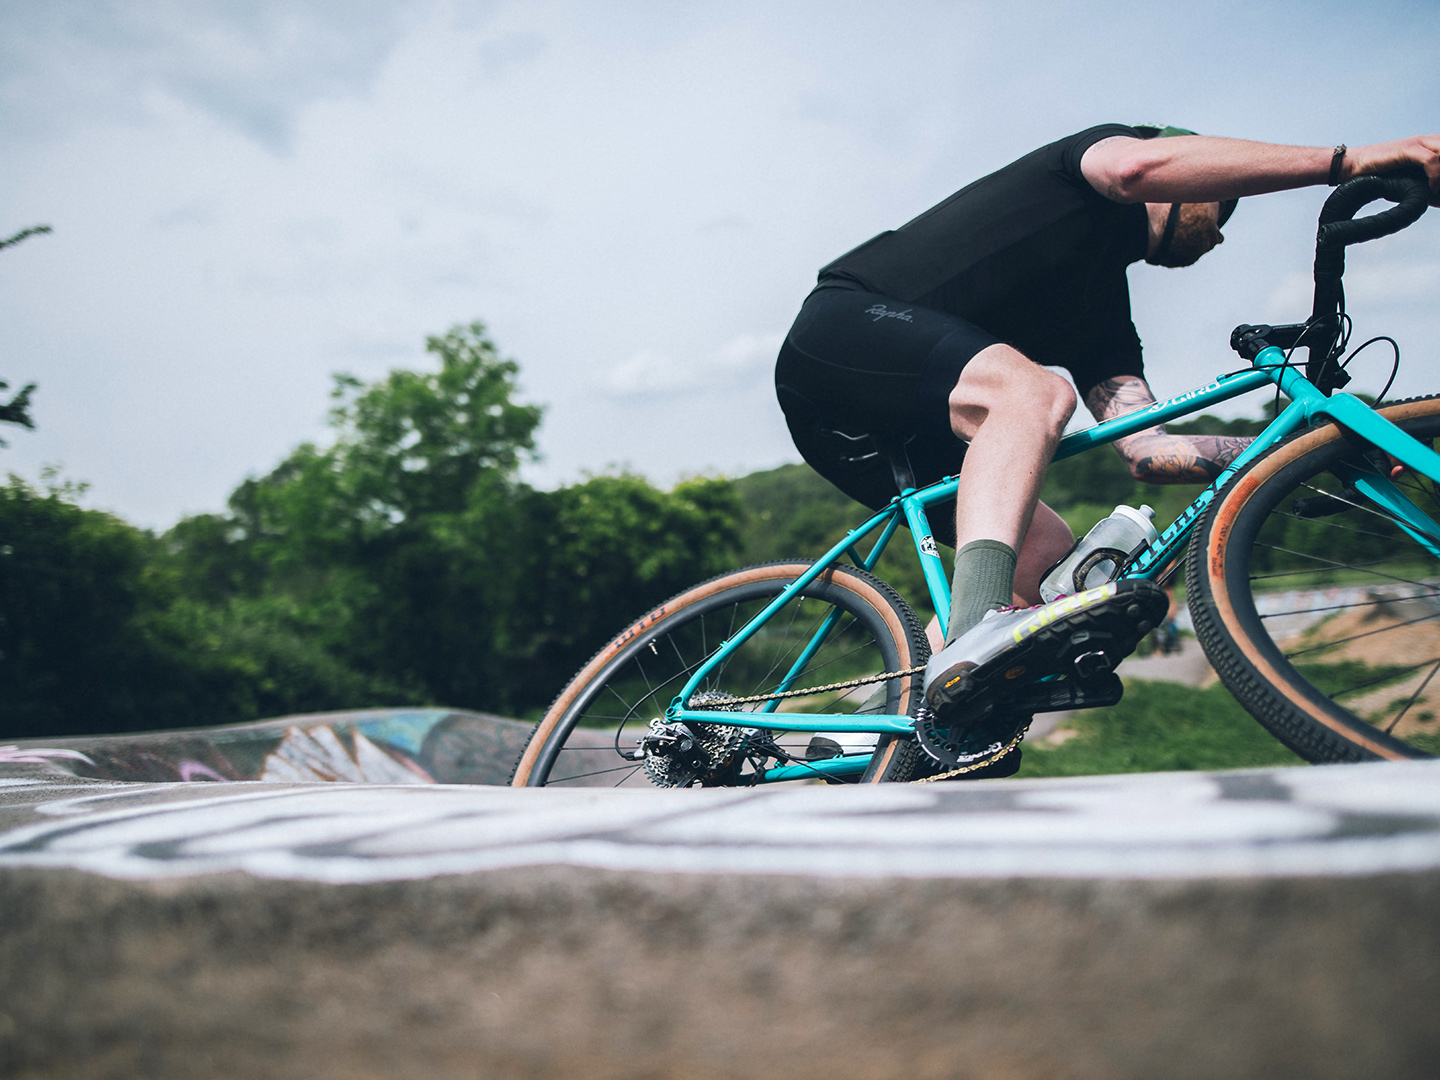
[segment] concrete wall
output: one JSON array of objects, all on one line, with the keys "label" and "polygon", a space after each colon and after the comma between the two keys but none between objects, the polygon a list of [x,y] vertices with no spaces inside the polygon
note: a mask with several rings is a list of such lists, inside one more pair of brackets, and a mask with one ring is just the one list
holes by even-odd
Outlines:
[{"label": "concrete wall", "polygon": [[1263,771],[858,789],[809,786],[736,792],[548,792],[473,787],[292,784],[128,784],[57,776],[45,766],[0,780],[0,1076],[37,1077],[1088,1077],[1102,1078],[1434,1076],[1440,1053],[1440,762]]}]

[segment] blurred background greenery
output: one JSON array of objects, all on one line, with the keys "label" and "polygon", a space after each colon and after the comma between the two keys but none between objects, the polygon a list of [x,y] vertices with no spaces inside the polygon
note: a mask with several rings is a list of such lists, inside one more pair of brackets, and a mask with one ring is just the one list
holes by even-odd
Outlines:
[{"label": "blurred background greenery", "polygon": [[[159,536],[79,503],[85,489],[51,474],[37,487],[11,475],[0,498],[0,738],[135,731],[244,722],[289,713],[348,708],[438,704],[523,717],[538,715],[575,670],[627,621],[698,580],[750,562],[821,554],[867,513],[803,465],[788,465],[735,479],[698,478],[662,491],[634,474],[600,475],[548,492],[520,482],[517,467],[534,450],[541,409],[514,401],[517,370],[476,322],[428,340],[432,371],[396,371],[372,384],[336,377],[329,446],[299,445],[269,475],[245,480],[229,498],[227,513],[190,516]],[[1201,692],[1158,684],[1136,684],[1118,708],[1077,717],[1063,738],[1028,746],[1023,776],[1154,768],[1212,768],[1293,760],[1217,687]],[[1043,497],[1080,533],[1119,503],[1151,503],[1161,518],[1177,514],[1196,489],[1151,487],[1134,482],[1116,454],[1101,451],[1052,465]],[[923,585],[909,545],[895,544],[879,569],[928,619]],[[1171,429],[1244,434],[1263,423],[1204,418]]]}]

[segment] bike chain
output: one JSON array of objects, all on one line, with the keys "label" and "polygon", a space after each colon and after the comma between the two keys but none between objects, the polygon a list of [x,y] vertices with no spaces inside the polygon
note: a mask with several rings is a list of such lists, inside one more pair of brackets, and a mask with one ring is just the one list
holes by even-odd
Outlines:
[{"label": "bike chain", "polygon": [[807,696],[898,678],[907,677],[925,671],[926,664],[922,664],[907,669],[804,689],[734,698],[727,698],[726,706],[763,702],[801,696]]},{"label": "bike chain", "polygon": [[[765,702],[793,697],[808,696],[917,674],[925,670],[926,665],[922,664],[907,669],[800,690],[780,692],[737,698],[727,698],[726,703],[727,710],[739,705]],[[909,781],[913,784],[930,783],[949,779],[976,771],[996,763],[1016,748],[1023,739],[1028,730],[1028,723],[1011,741],[995,754],[979,761],[931,776]]]},{"label": "bike chain", "polygon": [[929,783],[946,780],[982,769],[998,762],[1018,746],[1023,739],[1028,730],[1028,723],[1010,742],[995,754],[980,761],[956,768],[946,772],[910,781],[907,783],[916,784]]}]

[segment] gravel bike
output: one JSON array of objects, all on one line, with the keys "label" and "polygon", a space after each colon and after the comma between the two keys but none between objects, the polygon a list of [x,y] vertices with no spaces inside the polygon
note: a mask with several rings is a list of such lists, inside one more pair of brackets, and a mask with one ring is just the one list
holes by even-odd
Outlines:
[{"label": "gravel bike", "polygon": [[[1425,212],[1430,194],[1423,176],[1357,177],[1331,192],[1319,218],[1313,312],[1302,324],[1238,326],[1230,344],[1250,365],[1171,399],[1064,437],[1054,457],[1060,460],[1265,386],[1290,402],[1251,444],[1120,575],[1166,583],[1183,567],[1191,618],[1203,650],[1228,690],[1279,740],[1312,763],[1440,755],[1440,458],[1430,447],[1440,431],[1440,395],[1373,406],[1346,392],[1350,329],[1342,285],[1345,247],[1405,229]],[[899,453],[878,445],[895,466],[900,494],[819,558],[752,566],[702,583],[661,604],[621,631],[566,686],[532,732],[511,778],[514,786],[738,786],[822,778],[831,782],[911,781],[973,772],[927,741],[921,682],[929,647],[919,619],[901,596],[871,572],[902,523],[908,527],[934,609],[945,623],[950,587],[926,513],[956,495],[953,477],[917,490]],[[990,748],[990,764],[1019,742],[1033,712],[1114,703],[1120,680],[1107,670],[1046,680],[1014,692],[1014,741]],[[1360,208],[1383,198],[1398,205],[1356,220]],[[823,732],[831,756],[815,755],[811,735]]]}]

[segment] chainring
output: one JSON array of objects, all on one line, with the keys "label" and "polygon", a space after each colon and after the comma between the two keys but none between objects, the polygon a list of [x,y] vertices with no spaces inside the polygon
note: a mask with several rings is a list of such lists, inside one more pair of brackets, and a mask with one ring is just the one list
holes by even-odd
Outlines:
[{"label": "chainring", "polygon": [[1011,713],[1001,709],[991,709],[977,721],[969,723],[955,723],[956,717],[941,717],[924,704],[916,710],[915,727],[917,739],[922,748],[931,758],[950,768],[992,763],[1012,752],[1018,744],[1017,737],[1028,729],[1033,719],[1032,715]]}]

